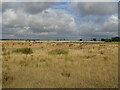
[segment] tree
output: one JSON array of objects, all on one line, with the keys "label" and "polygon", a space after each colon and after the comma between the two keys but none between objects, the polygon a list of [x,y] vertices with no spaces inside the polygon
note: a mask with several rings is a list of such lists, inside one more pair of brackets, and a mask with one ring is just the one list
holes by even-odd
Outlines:
[{"label": "tree", "polygon": [[111,40],[114,41],[120,41],[120,37],[112,37]]},{"label": "tree", "polygon": [[111,42],[113,40],[109,39],[105,39],[105,42]]},{"label": "tree", "polygon": [[93,38],[93,41],[97,41],[96,38]]},{"label": "tree", "polygon": [[102,37],[101,41],[105,41],[104,37],[103,39]]},{"label": "tree", "polygon": [[78,40],[81,41],[82,41],[82,39]]}]

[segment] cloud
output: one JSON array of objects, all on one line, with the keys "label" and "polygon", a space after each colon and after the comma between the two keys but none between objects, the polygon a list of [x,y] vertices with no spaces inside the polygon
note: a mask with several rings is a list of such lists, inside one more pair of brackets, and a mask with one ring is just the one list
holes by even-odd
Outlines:
[{"label": "cloud", "polygon": [[102,2],[84,2],[78,3],[80,2],[76,2],[74,3],[70,3],[70,6],[74,8],[74,10],[76,10],[79,14],[83,16],[94,15],[100,15],[98,16],[103,15],[107,15],[114,14],[118,12],[118,3],[116,2],[106,2],[108,3]]},{"label": "cloud", "polygon": [[120,0],[105,0],[107,1],[103,0],[67,0],[69,1],[63,0],[48,0],[50,1],[46,0],[4,0],[4,2],[118,2]]},{"label": "cloud", "polygon": [[12,32],[16,34],[16,35],[18,34],[25,35],[23,34],[42,35],[59,35],[59,34],[63,36],[72,34],[73,35],[77,33],[77,28],[76,23],[73,17],[65,11],[59,10],[55,10],[48,8],[50,9],[46,9],[39,13],[35,14],[28,14],[20,10],[8,9],[4,12],[3,13],[3,34],[7,34]]},{"label": "cloud", "polygon": [[54,5],[55,2],[23,2],[25,3],[21,2],[3,2],[3,9],[2,7],[3,11],[3,12],[8,9],[19,10],[23,11],[30,14],[34,14],[39,13],[45,9],[49,8],[50,6]]},{"label": "cloud", "polygon": [[[102,38],[107,37],[107,38],[118,35],[118,21],[117,8],[116,3],[81,3],[76,2],[65,4],[66,6],[71,8],[70,14],[67,10],[68,9],[53,9],[52,7],[60,4],[52,3],[41,3],[43,2],[35,3],[36,2],[32,3],[33,2],[27,3],[17,3],[13,2],[15,3],[4,3],[3,6],[3,25],[2,30],[3,38],[28,38],[50,39],[59,39],[64,38],[72,40],[77,40],[81,38],[85,39],[98,38]],[[72,10],[77,13],[79,14],[79,16],[72,14]],[[62,5],[58,7],[60,8],[61,7],[62,8]],[[77,18],[77,19],[75,18],[76,16]]]},{"label": "cloud", "polygon": [[7,11],[3,13],[3,27],[13,28],[14,26],[14,28],[18,27],[22,27],[26,25],[28,23],[25,22],[27,18],[27,15],[25,14],[21,11],[15,11],[11,9],[7,9],[9,10],[5,10]]},{"label": "cloud", "polygon": [[2,37],[2,3],[0,1],[0,40]]},{"label": "cloud", "polygon": [[98,39],[103,37],[110,38],[108,37],[113,37],[118,35],[118,18],[116,17],[119,17],[115,14],[110,16],[109,15],[108,19],[107,19],[102,23],[96,23],[96,21],[94,22],[87,22],[87,21],[80,25],[79,30],[80,34],[79,32],[80,36],[82,36],[84,38],[89,38],[87,39],[94,38],[98,38]]},{"label": "cloud", "polygon": [[56,33],[60,33],[58,32],[62,33],[67,32],[67,33],[72,32],[76,30],[76,24],[74,18],[69,14],[64,11],[60,10],[58,10],[46,9],[46,10],[36,15],[33,15],[29,16],[29,23],[34,33],[35,32],[42,32],[40,31],[45,32],[49,32],[56,31]]}]

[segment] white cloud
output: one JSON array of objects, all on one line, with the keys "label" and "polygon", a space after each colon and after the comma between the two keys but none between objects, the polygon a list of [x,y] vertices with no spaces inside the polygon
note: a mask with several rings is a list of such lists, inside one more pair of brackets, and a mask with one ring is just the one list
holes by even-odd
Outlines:
[{"label": "white cloud", "polygon": [[118,33],[118,18],[116,17],[118,17],[116,14],[114,15],[109,16],[107,20],[102,23],[90,22],[85,21],[84,23],[80,25],[79,30],[79,34],[83,37],[90,38],[97,37],[95,38],[106,37],[113,37],[117,35]]},{"label": "white cloud", "polygon": [[64,11],[60,10],[57,10],[47,9],[38,14],[34,15],[30,15],[28,18],[28,24],[31,28],[33,31],[34,32],[51,32],[56,31],[57,33],[62,32],[60,33],[65,32],[72,32],[76,30],[77,29],[76,27],[76,23],[73,17],[71,17],[73,16],[69,14]]},{"label": "white cloud", "polygon": [[9,9],[4,12],[3,13],[3,27],[9,27],[11,28],[15,27],[13,28],[18,27],[22,27],[26,25],[28,23],[25,22],[27,18],[27,15],[25,14],[21,11],[15,11],[11,9]]},{"label": "white cloud", "polygon": [[[4,28],[11,28],[10,31],[13,27],[13,32],[15,29],[16,33],[21,33],[19,34],[25,33],[23,34],[27,33],[31,34],[36,33],[45,33],[45,32],[49,34],[49,32],[56,32],[56,34],[67,34],[71,33],[73,34],[77,33],[77,28],[76,23],[72,15],[71,15],[64,11],[60,10],[47,9],[37,14],[33,14],[31,16],[31,14],[29,15],[21,11],[17,11],[10,9],[6,10],[3,14],[3,29],[4,31],[2,32],[7,32],[9,29],[4,30]],[[40,34],[38,35],[42,35],[44,34]]]},{"label": "white cloud", "polygon": [[[99,5],[99,3],[85,3],[82,5],[79,3],[74,3],[70,4],[70,7],[74,7],[74,5],[78,6],[74,8],[81,16],[77,21],[83,21],[79,24],[77,23],[75,18],[74,18],[73,14],[68,13],[66,10],[58,9],[54,9],[48,8],[49,3],[45,4],[44,2],[43,6],[39,6],[37,3],[37,6],[31,4],[30,3],[29,8],[27,6],[23,8],[24,7],[20,7],[23,3],[19,6],[18,2],[18,7],[17,6],[13,7],[10,6],[4,7],[3,16],[3,37],[4,37],[8,38],[10,35],[14,35],[14,38],[27,38],[31,37],[36,38],[44,38],[48,39],[50,38],[54,39],[61,38],[67,38],[69,37],[71,39],[88,38],[99,37],[97,38],[105,37],[109,37],[116,36],[118,31],[117,32],[118,20],[118,16],[116,11],[116,7],[112,6],[116,4],[108,3],[103,3]],[[91,20],[93,19],[93,16],[95,20]],[[31,9],[30,8],[35,8],[33,9],[29,10]],[[111,6],[107,6],[108,5],[109,5]],[[15,8],[16,7],[17,7],[17,9]],[[38,9],[41,8],[40,10]],[[34,11],[35,9],[35,13]],[[92,19],[91,17],[92,15]]]}]

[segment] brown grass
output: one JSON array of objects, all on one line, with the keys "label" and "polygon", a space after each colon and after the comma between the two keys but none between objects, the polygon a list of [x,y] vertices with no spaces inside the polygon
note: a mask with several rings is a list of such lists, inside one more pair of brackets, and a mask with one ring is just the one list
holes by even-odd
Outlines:
[{"label": "brown grass", "polygon": [[[118,45],[117,43],[99,42],[86,42],[82,43],[78,41],[75,42],[71,41],[51,41],[38,41],[34,42],[16,41],[3,41],[3,50],[2,54],[3,58],[3,87],[8,88],[60,88],[113,88],[118,87]],[[26,47],[30,48],[33,52],[32,54],[28,54],[26,58],[26,54],[16,53],[11,52],[17,49],[26,48]]]}]

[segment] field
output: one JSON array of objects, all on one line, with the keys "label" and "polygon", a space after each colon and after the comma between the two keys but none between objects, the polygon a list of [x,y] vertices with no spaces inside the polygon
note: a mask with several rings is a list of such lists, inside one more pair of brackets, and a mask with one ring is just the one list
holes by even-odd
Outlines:
[{"label": "field", "polygon": [[[26,41],[2,41],[2,50],[3,50],[2,54],[3,60],[2,58],[3,64],[2,66],[3,70],[3,87],[6,88],[117,88],[118,82],[118,43],[114,42],[105,42],[95,41],[97,42],[91,41],[59,41],[30,41],[32,42]],[[30,49],[30,53],[25,51],[25,53],[23,52],[25,48],[26,48]]]}]

